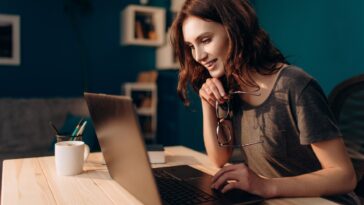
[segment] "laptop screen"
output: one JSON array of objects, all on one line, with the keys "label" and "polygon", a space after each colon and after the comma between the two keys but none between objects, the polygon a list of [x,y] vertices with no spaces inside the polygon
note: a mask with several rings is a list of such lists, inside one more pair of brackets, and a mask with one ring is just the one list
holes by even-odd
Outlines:
[{"label": "laptop screen", "polygon": [[129,97],[90,93],[83,93],[87,103],[90,115],[91,116],[100,145],[107,167],[112,178],[129,192],[132,194],[144,204],[161,204],[161,202],[148,159],[141,133],[135,109],[131,99]]}]

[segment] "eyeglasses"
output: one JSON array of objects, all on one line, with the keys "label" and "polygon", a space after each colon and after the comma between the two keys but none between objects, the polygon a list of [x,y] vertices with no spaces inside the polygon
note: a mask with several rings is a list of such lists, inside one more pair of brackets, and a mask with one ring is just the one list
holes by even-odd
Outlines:
[{"label": "eyeglasses", "polygon": [[254,92],[238,91],[231,91],[233,92],[229,92],[229,99],[225,102],[223,104],[219,104],[217,100],[215,105],[216,111],[216,116],[218,121],[217,123],[216,134],[218,143],[220,147],[237,147],[241,148],[244,147],[261,143],[263,143],[263,139],[259,139],[258,141],[245,144],[236,145],[232,145],[231,143],[232,139],[232,134],[229,121],[230,121],[228,118],[231,113],[230,104],[231,95],[236,94],[247,94],[256,96],[260,96],[260,93],[255,91]]}]

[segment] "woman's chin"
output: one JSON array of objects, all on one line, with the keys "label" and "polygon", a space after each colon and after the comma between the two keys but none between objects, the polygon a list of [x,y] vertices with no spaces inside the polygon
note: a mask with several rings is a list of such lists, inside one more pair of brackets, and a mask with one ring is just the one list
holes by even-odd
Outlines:
[{"label": "woman's chin", "polygon": [[225,75],[225,74],[224,70],[212,70],[214,71],[210,71],[209,73],[211,77],[216,78],[220,78]]}]

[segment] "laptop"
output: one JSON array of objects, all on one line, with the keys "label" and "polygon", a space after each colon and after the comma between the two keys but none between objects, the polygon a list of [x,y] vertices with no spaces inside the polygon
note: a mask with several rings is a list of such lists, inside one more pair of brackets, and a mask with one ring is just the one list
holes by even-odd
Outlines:
[{"label": "laptop", "polygon": [[240,190],[234,190],[225,194],[210,188],[211,180],[212,176],[187,165],[158,168],[152,169],[150,164],[140,129],[134,105],[130,97],[90,93],[83,93],[95,128],[96,133],[110,176],[119,184],[144,204],[152,205],[171,204],[175,205],[182,204],[202,204],[206,205],[227,204],[254,204],[264,201],[261,197],[244,192]]}]

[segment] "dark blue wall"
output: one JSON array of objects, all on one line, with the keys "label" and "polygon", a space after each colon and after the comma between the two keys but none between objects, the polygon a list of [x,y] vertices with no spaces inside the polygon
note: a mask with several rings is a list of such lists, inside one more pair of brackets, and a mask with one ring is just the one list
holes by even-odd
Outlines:
[{"label": "dark blue wall", "polygon": [[[122,82],[134,81],[139,71],[155,69],[155,48],[140,46],[120,46],[120,11],[129,4],[138,4],[139,0],[124,0],[120,1],[112,0],[105,1],[101,0],[91,0],[89,5],[83,6],[73,2],[88,2],[70,0],[56,1],[40,0],[36,1],[20,0],[1,0],[0,5],[0,13],[21,15],[21,66],[0,66],[0,97],[42,97],[65,96],[81,96],[84,90],[120,94]],[[149,5],[169,7],[169,1],[163,0],[150,1]]]},{"label": "dark blue wall", "polygon": [[291,63],[301,66],[318,80],[327,94],[331,91],[336,84],[350,77],[364,72],[364,13],[364,1],[360,0],[347,1],[335,0],[329,0],[319,1],[311,0],[303,1],[281,0],[268,1],[266,0],[253,0],[261,23],[276,44],[283,52],[287,56]]}]

